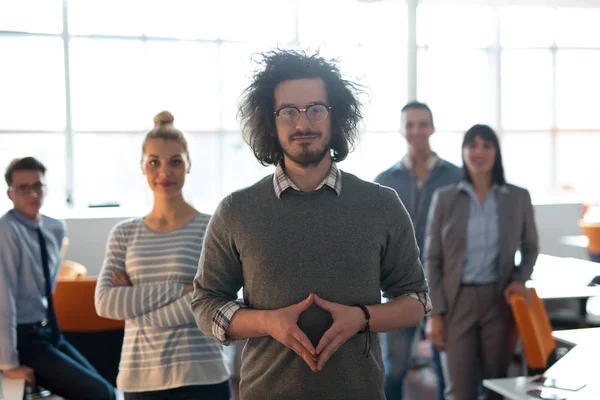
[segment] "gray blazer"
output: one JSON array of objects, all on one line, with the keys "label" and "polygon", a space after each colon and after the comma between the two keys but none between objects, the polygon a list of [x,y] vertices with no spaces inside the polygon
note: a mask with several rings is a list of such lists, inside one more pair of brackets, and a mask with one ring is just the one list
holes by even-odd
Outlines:
[{"label": "gray blazer", "polygon": [[[471,201],[467,193],[457,189],[456,184],[438,190],[434,196],[429,214],[424,249],[424,265],[427,272],[433,309],[432,314],[443,314],[452,312],[460,287],[465,256],[467,225]],[[505,184],[497,192],[499,235],[500,247],[498,264],[499,278],[495,288],[499,294],[510,282],[515,280],[524,282],[530,278],[539,252],[538,237],[530,195],[527,190],[513,185]],[[515,266],[515,253],[519,248],[521,252],[521,265]]]}]

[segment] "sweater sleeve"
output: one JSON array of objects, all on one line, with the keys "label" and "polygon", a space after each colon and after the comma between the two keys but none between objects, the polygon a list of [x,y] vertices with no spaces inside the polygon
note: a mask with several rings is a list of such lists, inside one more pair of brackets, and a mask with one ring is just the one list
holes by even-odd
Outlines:
[{"label": "sweater sleeve", "polygon": [[426,313],[430,311],[431,305],[428,292],[428,286],[426,282],[422,265],[419,259],[419,252],[412,223],[406,210],[395,191],[385,187],[379,187],[382,202],[381,208],[384,212],[384,218],[382,222],[386,227],[386,242],[382,253],[381,270],[381,285],[384,296],[390,298],[407,295],[415,296],[422,302]]},{"label": "sweater sleeve", "polygon": [[196,317],[196,321],[201,330],[207,335],[213,336],[228,345],[225,335],[233,314],[243,306],[236,301],[238,292],[243,284],[242,265],[232,232],[231,218],[232,196],[230,195],[222,201],[213,215],[208,225],[201,257],[197,273],[194,282],[194,290],[192,302],[192,309]]},{"label": "sweater sleeve", "polygon": [[125,231],[125,224],[119,224],[114,228],[109,237],[104,263],[98,278],[95,294],[95,305],[98,315],[107,318],[123,320],[137,317],[164,306],[176,300],[182,296],[184,285],[180,283],[158,284],[123,287],[115,287],[112,283],[112,274],[116,271],[126,272],[125,258],[127,245],[127,239]]}]

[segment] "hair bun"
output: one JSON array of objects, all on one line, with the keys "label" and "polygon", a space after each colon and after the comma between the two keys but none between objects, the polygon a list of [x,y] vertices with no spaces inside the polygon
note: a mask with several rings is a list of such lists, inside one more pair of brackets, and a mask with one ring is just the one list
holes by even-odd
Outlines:
[{"label": "hair bun", "polygon": [[174,122],[174,116],[168,111],[162,111],[157,114],[156,115],[153,120],[154,122],[154,126],[155,128],[165,126],[172,126]]}]

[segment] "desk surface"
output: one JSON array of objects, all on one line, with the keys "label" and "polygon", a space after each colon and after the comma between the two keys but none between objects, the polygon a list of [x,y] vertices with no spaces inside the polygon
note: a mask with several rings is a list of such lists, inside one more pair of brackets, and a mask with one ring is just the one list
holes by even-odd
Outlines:
[{"label": "desk surface", "polygon": [[3,375],[0,372],[0,399],[5,400],[23,400],[25,382],[21,379],[4,379]]},{"label": "desk surface", "polygon": [[584,345],[590,343],[596,346],[600,341],[600,328],[587,328],[583,329],[574,329],[570,330],[554,331],[553,334],[554,338],[565,343],[575,346],[578,345]]},{"label": "desk surface", "polygon": [[[587,400],[600,398],[600,383],[598,379],[597,370],[588,366],[591,360],[597,360],[600,355],[600,347],[597,343],[600,332],[600,328],[592,328],[588,329],[582,329],[552,332],[556,339],[577,345],[544,373],[545,377],[568,379],[572,377],[585,382],[586,386],[575,393],[556,389],[544,389],[555,393],[563,395],[570,400]],[[531,384],[533,377],[508,378],[484,380],[484,386],[512,400],[530,400],[536,398],[528,396],[526,392],[531,389],[541,389],[541,385]]]},{"label": "desk surface", "polygon": [[583,248],[587,248],[589,244],[589,240],[587,236],[583,235],[575,235],[573,236],[564,236],[560,238],[560,243],[571,246]]},{"label": "desk surface", "polygon": [[600,263],[596,263],[580,259],[557,257],[540,254],[534,268],[531,280],[527,282],[527,286],[535,288],[540,298],[545,299],[585,298],[589,297],[600,296],[600,287],[590,287],[586,285],[596,276],[600,275]]}]

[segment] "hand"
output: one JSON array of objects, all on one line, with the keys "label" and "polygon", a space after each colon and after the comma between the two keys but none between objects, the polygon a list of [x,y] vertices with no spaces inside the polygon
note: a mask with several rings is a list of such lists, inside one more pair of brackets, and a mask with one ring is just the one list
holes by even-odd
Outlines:
[{"label": "hand", "polygon": [[333,319],[333,323],[329,329],[324,333],[317,347],[316,351],[318,355],[317,371],[320,371],[331,356],[351,337],[365,327],[366,321],[363,311],[358,307],[348,306],[327,301],[314,294],[314,300],[316,305],[330,313]]},{"label": "hand", "polygon": [[313,304],[315,296],[311,294],[304,300],[298,303],[288,307],[270,311],[265,314],[265,329],[268,335],[269,335],[282,344],[291,349],[297,354],[306,362],[313,372],[316,372],[316,350],[304,332],[298,327],[297,323],[300,315],[305,311]]},{"label": "hand", "polygon": [[194,291],[194,289],[193,284],[184,284],[183,293],[183,295],[185,295]]},{"label": "hand", "polygon": [[443,318],[441,315],[434,315],[428,318],[426,326],[426,334],[429,339],[435,348],[440,352],[444,351],[445,347],[445,330]]},{"label": "hand", "polygon": [[113,272],[112,277],[112,282],[113,286],[118,287],[124,287],[133,286],[128,276],[124,271],[117,270]]},{"label": "hand", "polygon": [[530,306],[531,304],[531,295],[529,289],[525,286],[523,282],[517,281],[512,281],[506,288],[504,291],[504,296],[507,303],[510,304],[510,294],[516,293],[522,295],[525,299],[527,305]]},{"label": "hand", "polygon": [[3,371],[4,377],[10,379],[24,379],[29,385],[34,386],[35,384],[35,377],[34,370],[29,367],[21,365],[21,366],[11,369]]}]

